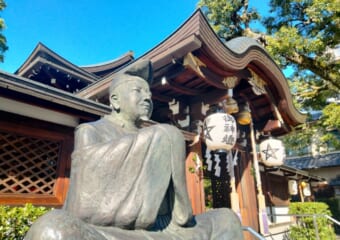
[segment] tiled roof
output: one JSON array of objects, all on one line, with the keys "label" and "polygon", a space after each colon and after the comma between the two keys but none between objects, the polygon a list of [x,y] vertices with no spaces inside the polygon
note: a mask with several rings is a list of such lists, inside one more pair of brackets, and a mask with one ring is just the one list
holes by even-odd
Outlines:
[{"label": "tiled roof", "polygon": [[247,51],[250,47],[254,47],[255,46],[263,49],[262,45],[256,40],[252,38],[246,37],[242,36],[244,37],[237,37],[232,39],[225,43],[226,46],[232,51],[237,54],[242,54]]},{"label": "tiled roof", "polygon": [[286,165],[299,169],[307,169],[320,168],[331,167],[340,166],[340,152],[338,151],[339,152],[334,152],[322,155],[312,156],[307,156],[297,157],[287,158],[285,161],[285,165]]}]

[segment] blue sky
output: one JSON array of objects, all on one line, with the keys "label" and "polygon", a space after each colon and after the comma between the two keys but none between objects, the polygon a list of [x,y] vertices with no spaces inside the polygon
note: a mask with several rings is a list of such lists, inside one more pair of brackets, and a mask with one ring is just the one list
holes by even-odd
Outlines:
[{"label": "blue sky", "polygon": [[[5,62],[0,64],[0,70],[12,73],[19,68],[36,46],[40,42],[74,64],[82,66],[105,62],[118,58],[129,51],[133,51],[136,58],[142,55],[167,37],[181,25],[195,11],[198,0],[149,0],[139,1],[125,0],[121,1],[107,0],[99,0],[95,1],[81,0],[6,0],[7,6],[0,16],[5,19],[6,27],[4,34],[7,39],[9,49],[5,54]],[[262,0],[254,0],[253,3],[260,7],[261,11],[268,1]]]}]

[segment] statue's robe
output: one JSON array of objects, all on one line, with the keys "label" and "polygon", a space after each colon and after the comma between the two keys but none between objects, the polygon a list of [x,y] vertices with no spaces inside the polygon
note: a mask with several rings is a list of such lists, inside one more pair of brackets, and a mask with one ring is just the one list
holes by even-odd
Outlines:
[{"label": "statue's robe", "polygon": [[37,221],[25,238],[38,240],[51,238],[38,238],[34,229],[39,228],[46,228],[45,237],[49,229],[54,232],[61,232],[61,239],[166,239],[242,239],[242,232],[238,218],[228,209],[219,209],[194,217],[186,188],[185,177],[185,144],[183,136],[178,129],[169,125],[160,124],[140,129],[136,132],[128,132],[121,126],[105,117],[95,122],[82,124],[77,128],[75,136],[75,147],[72,157],[72,165],[69,192],[63,209],[50,212]]}]

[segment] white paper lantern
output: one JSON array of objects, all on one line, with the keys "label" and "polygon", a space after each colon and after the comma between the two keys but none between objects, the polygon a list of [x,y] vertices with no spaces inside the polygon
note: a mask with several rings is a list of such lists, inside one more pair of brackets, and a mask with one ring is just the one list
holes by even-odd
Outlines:
[{"label": "white paper lantern", "polygon": [[308,197],[311,196],[311,191],[310,184],[309,183],[305,183],[305,186],[303,188],[303,195]]},{"label": "white paper lantern", "polygon": [[298,185],[296,180],[289,180],[288,182],[288,186],[289,194],[292,195],[297,195],[298,193]]},{"label": "white paper lantern", "polygon": [[209,150],[217,150],[221,149],[225,150],[229,150],[233,148],[236,142],[237,134],[237,127],[236,122],[233,116],[225,113],[214,113],[205,118],[204,123],[203,130],[205,142]]},{"label": "white paper lantern", "polygon": [[270,138],[260,143],[260,153],[262,162],[267,166],[278,166],[282,165],[286,157],[284,145],[283,145],[282,141],[276,139]]}]

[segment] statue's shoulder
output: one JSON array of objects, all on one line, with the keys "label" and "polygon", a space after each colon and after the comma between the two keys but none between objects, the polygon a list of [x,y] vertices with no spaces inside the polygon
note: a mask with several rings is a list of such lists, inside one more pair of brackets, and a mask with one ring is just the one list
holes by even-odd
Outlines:
[{"label": "statue's shoulder", "polygon": [[107,125],[106,121],[102,118],[100,119],[95,121],[83,123],[79,124],[76,128],[77,132],[79,130],[90,130],[88,131],[94,130],[98,130],[106,126],[107,126]]},{"label": "statue's shoulder", "polygon": [[103,142],[109,140],[114,133],[113,129],[109,126],[108,125],[107,121],[103,120],[104,119],[99,119],[99,120],[92,122],[83,123],[77,126],[75,130],[75,146],[79,148],[82,147],[87,146],[101,142]]},{"label": "statue's shoulder", "polygon": [[96,133],[99,133],[103,127],[102,119],[99,119],[99,120],[91,122],[82,123],[77,126],[75,130],[76,135],[80,136],[87,135],[96,135]]},{"label": "statue's shoulder", "polygon": [[76,135],[80,137],[86,136],[90,136],[95,137],[98,141],[110,139],[114,138],[117,135],[119,135],[119,129],[118,125],[104,118],[102,118],[96,121],[84,123],[80,124],[76,129]]}]

